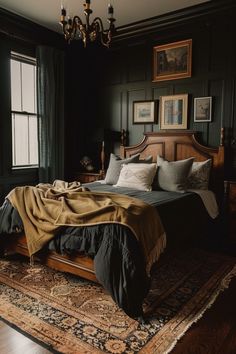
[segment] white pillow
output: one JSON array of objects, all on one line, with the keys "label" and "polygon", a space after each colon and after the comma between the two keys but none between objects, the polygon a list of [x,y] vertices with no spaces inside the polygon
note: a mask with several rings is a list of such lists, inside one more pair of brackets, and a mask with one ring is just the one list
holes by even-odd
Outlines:
[{"label": "white pillow", "polygon": [[117,184],[113,185],[116,187],[126,187],[144,191],[151,191],[152,189],[152,184],[154,177],[156,173],[157,165],[154,163],[149,164],[145,163],[130,163],[128,164],[124,164],[122,167]]},{"label": "white pillow", "polygon": [[125,159],[122,159],[118,156],[112,153],[110,155],[109,165],[106,174],[105,180],[105,184],[108,184],[113,185],[116,183],[117,183],[122,165],[124,164],[138,162],[140,154],[137,154]]}]

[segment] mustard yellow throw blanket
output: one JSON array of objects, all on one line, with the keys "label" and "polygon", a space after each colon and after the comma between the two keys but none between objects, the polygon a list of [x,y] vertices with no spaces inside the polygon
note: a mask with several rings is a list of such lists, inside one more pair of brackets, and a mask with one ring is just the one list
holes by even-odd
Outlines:
[{"label": "mustard yellow throw blanket", "polygon": [[35,187],[29,186],[17,187],[10,192],[7,197],[11,203],[18,211],[23,223],[28,246],[29,254],[32,255],[41,249],[57,234],[62,226],[86,226],[107,223],[116,223],[125,225],[131,229],[133,233],[140,243],[146,260],[146,269],[149,274],[151,266],[158,258],[165,246],[166,242],[166,236],[160,219],[157,210],[152,206],[138,199],[115,193],[99,192],[92,192],[80,186],[78,182],[69,183],[64,181],[57,180],[52,184],[40,184]]}]

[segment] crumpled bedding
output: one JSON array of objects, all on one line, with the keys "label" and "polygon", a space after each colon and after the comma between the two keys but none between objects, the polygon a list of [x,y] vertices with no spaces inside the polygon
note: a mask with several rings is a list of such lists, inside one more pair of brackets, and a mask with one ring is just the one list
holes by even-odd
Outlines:
[{"label": "crumpled bedding", "polygon": [[[142,316],[142,303],[149,289],[149,284],[150,280],[147,275],[143,253],[139,243],[129,228],[123,225],[114,223],[109,223],[100,225],[72,227],[62,227],[59,233],[49,244],[48,249],[69,254],[80,251],[94,259],[95,273],[98,280],[101,284],[110,294],[115,302],[131,317],[137,317]],[[23,224],[17,211],[11,204],[7,198],[0,210],[0,235],[14,233],[23,229]]]},{"label": "crumpled bedding", "polygon": [[[116,303],[131,317],[136,317],[142,315],[142,303],[149,289],[149,279],[144,271],[144,267],[142,253],[138,243],[135,237],[131,237],[129,229],[118,225],[103,224],[99,226],[81,227],[65,227],[60,230],[60,234],[51,241],[48,245],[49,249],[62,253],[70,254],[79,251],[88,255],[94,259],[96,276],[105,289],[109,292]],[[200,198],[197,194],[191,193],[182,194],[173,192],[156,191],[150,192],[138,192],[134,189],[116,188],[117,193],[125,193],[141,199],[157,207],[168,238],[167,247],[178,247],[183,241],[191,239],[198,240],[199,236],[203,237],[208,234],[212,234],[206,228],[209,216]],[[16,230],[22,228],[22,223],[18,214],[6,199],[0,210],[0,236],[4,233],[15,233]],[[114,187],[95,182],[85,185],[91,190],[104,190],[108,192],[114,192]]]},{"label": "crumpled bedding", "polygon": [[64,181],[57,180],[52,184],[40,184],[36,186],[23,186],[14,188],[6,197],[19,213],[23,222],[29,254],[31,256],[42,249],[45,245],[59,233],[62,226],[89,226],[106,223],[114,223],[124,225],[130,229],[140,244],[145,258],[147,274],[149,273],[152,265],[159,257],[165,246],[166,240],[166,236],[157,210],[149,204],[144,202],[140,199],[121,194],[86,190],[74,182],[72,188]]},{"label": "crumpled bedding", "polygon": [[87,227],[67,227],[62,233],[63,235],[58,236],[49,242],[49,249],[60,253],[73,254],[77,250],[93,258],[96,277],[100,283],[110,294],[115,302],[131,317],[137,317],[142,315],[142,303],[149,289],[150,278],[146,275],[144,259],[142,252],[136,239],[128,228],[117,224],[104,224]]},{"label": "crumpled bedding", "polygon": [[3,204],[0,208],[0,234],[9,234],[22,232],[24,228],[23,229],[23,224],[19,214],[17,210],[16,209],[12,207],[11,203],[6,199]]}]

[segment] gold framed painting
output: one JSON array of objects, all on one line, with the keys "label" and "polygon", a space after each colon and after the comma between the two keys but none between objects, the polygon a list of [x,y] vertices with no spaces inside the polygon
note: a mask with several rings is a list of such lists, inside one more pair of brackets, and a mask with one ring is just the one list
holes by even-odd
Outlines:
[{"label": "gold framed painting", "polygon": [[160,129],[187,129],[187,121],[188,99],[188,94],[177,94],[179,95],[161,96],[160,99]]},{"label": "gold framed painting", "polygon": [[191,77],[192,71],[192,39],[187,39],[189,40],[185,40],[163,45],[153,47],[153,82],[158,81],[170,80]]}]

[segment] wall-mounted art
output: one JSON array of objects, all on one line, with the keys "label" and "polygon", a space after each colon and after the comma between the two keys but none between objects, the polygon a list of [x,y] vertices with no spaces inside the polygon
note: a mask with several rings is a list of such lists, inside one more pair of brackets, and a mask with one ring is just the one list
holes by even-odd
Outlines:
[{"label": "wall-mounted art", "polygon": [[156,123],[156,101],[148,100],[146,101],[134,101],[133,104],[133,124],[143,124],[152,123],[150,124]]},{"label": "wall-mounted art", "polygon": [[163,129],[187,129],[187,121],[188,99],[188,94],[177,94],[179,95],[161,96],[160,99],[160,128]]},{"label": "wall-mounted art", "polygon": [[211,119],[212,113],[212,97],[201,97],[197,98],[194,98],[194,122],[211,122],[212,118]]},{"label": "wall-mounted art", "polygon": [[160,81],[178,79],[189,77],[191,77],[192,61],[192,39],[187,39],[189,40],[185,40],[163,45],[153,47],[153,81]]}]

